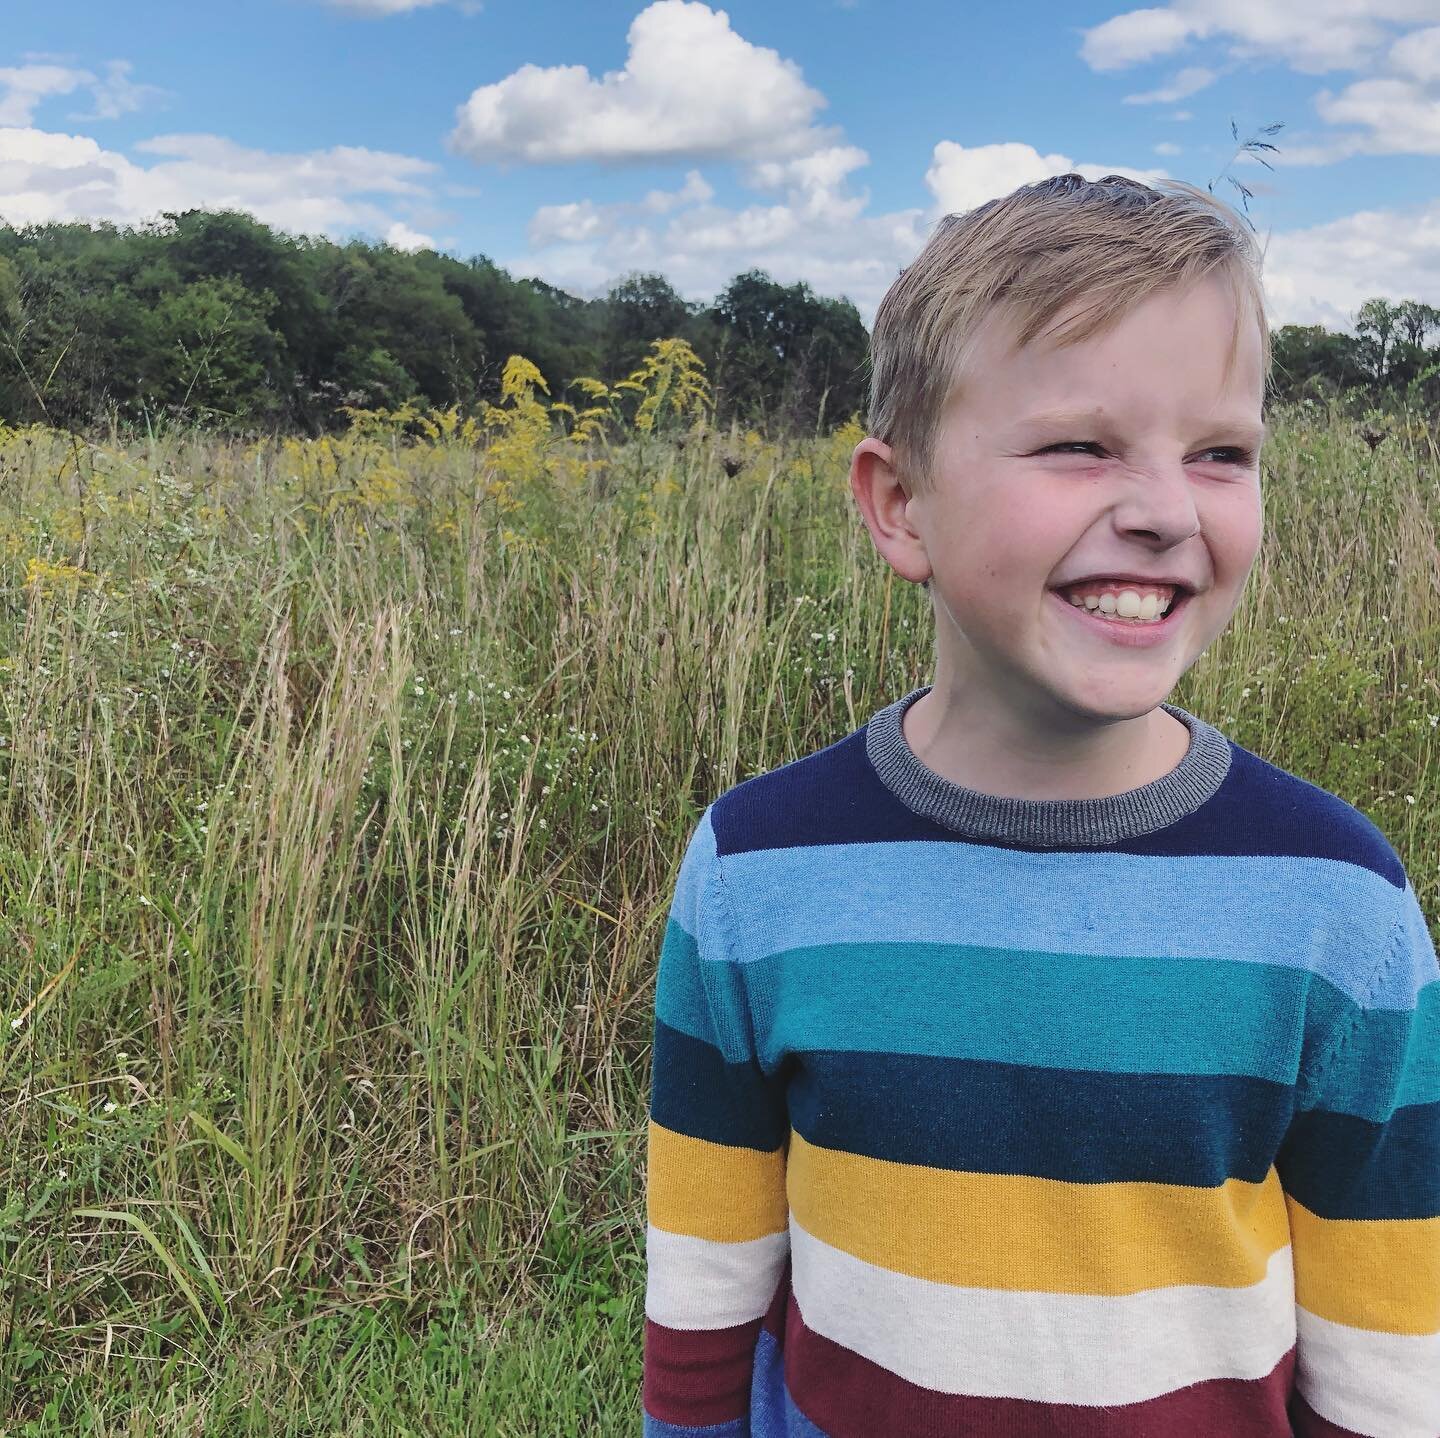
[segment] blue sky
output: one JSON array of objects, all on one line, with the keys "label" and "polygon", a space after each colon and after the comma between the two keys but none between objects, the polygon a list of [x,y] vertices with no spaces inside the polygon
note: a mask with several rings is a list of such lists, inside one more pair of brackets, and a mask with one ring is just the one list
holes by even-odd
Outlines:
[{"label": "blue sky", "polygon": [[[1187,0],[1138,8],[1079,0],[957,6],[953,0],[740,0],[722,7],[695,0],[250,0],[246,5],[10,0],[0,55],[0,221],[105,220],[133,224],[188,206],[243,208],[281,229],[478,254],[589,296],[634,269],[663,271],[689,297],[708,300],[737,272],[755,266],[855,300],[865,318],[938,217],[1064,170],[1190,180],[1242,207],[1227,172],[1255,192],[1247,210],[1264,246],[1271,321],[1351,329],[1355,309],[1370,296],[1440,302],[1440,0]],[[1243,140],[1278,121],[1273,173],[1235,149],[1232,120]]]}]

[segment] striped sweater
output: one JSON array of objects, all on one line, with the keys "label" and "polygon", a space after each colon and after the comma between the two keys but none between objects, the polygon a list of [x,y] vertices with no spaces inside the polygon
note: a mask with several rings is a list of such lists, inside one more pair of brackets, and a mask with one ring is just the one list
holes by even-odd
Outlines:
[{"label": "striped sweater", "polygon": [[1046,801],[992,797],[934,774],[908,748],[899,718],[925,685],[831,746],[733,787],[704,809],[684,852],[659,958],[648,1140],[643,1429],[646,1438],[874,1438],[878,1435],[1267,1438],[1436,1438],[1440,1433],[1440,968],[1417,897],[1394,848],[1357,808],[1260,758],[1173,704],[1192,741],[1178,769],[1142,787],[1106,798]]}]

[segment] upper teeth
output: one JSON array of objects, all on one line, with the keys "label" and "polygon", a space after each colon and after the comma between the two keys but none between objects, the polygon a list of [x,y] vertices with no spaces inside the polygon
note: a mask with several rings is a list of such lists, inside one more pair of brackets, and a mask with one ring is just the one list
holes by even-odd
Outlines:
[{"label": "upper teeth", "polygon": [[1075,587],[1061,591],[1071,604],[1125,618],[1152,620],[1168,611],[1175,593],[1175,586],[1146,586],[1143,591],[1136,587],[1111,586]]}]

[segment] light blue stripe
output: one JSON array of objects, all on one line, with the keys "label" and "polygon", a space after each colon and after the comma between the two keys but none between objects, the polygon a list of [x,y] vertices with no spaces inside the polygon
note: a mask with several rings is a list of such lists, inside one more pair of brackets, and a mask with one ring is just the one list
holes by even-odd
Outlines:
[{"label": "light blue stripe", "polygon": [[670,910],[670,919],[678,922],[692,935],[699,935],[702,926],[703,891],[715,871],[717,860],[716,838],[711,821],[711,810],[707,807],[691,833],[673,889]]},{"label": "light blue stripe", "polygon": [[788,1438],[828,1438],[828,1435],[799,1410],[787,1388],[785,1394],[787,1426],[786,1433]]},{"label": "light blue stripe", "polygon": [[[728,854],[720,861],[742,962],[823,944],[954,943],[1005,951],[1018,946],[1051,953],[1225,960],[1315,972],[1354,1001],[1370,1007],[1409,1009],[1422,982],[1433,975],[1434,953],[1421,921],[1405,915],[1397,888],[1369,869],[1343,861],[1294,857],[1150,856],[1103,852],[1028,852],[962,842],[902,841],[796,847]],[[1382,963],[1397,916],[1408,924],[1403,961],[1385,967],[1374,993],[1368,983]]]},{"label": "light blue stripe", "polygon": [[725,1423],[700,1427],[681,1426],[663,1422],[644,1412],[641,1438],[751,1438],[746,1418],[735,1419]]},{"label": "light blue stripe", "polygon": [[803,1414],[795,1404],[783,1380],[783,1352],[770,1332],[762,1328],[757,1345],[754,1378],[752,1386],[752,1438],[830,1438],[827,1434]]},{"label": "light blue stripe", "polygon": [[751,1391],[751,1412],[752,1438],[789,1438],[790,1432],[786,1418],[786,1396],[783,1374],[783,1353],[773,1335],[762,1326],[757,1339]]}]

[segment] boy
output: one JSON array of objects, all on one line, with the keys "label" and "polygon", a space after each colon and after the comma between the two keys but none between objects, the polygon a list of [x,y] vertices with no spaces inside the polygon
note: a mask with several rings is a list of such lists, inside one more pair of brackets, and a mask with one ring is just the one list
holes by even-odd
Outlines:
[{"label": "boy", "polygon": [[876,548],[901,577],[927,584],[936,618],[936,676],[830,747],[737,785],[706,807],[685,851],[659,960],[648,1156],[644,1427],[647,1438],[896,1435],[1435,1438],[1440,1432],[1440,967],[1401,859],[1373,823],[1341,799],[1264,761],[1164,698],[1237,608],[1262,536],[1259,452],[1269,341],[1255,242],[1234,212],[1197,187],[1065,174],[946,220],[884,298],[874,327],[871,433],[854,451],[850,484]]}]

